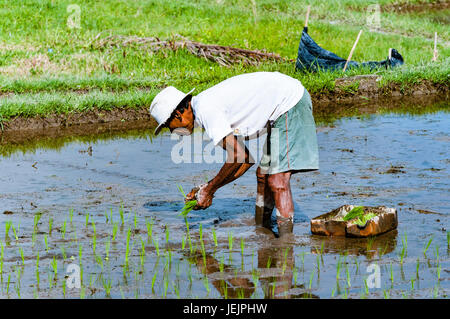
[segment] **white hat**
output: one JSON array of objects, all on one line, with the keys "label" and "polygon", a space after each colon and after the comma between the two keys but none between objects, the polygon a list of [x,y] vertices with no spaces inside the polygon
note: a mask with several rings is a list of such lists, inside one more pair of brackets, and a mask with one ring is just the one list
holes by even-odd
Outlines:
[{"label": "white hat", "polygon": [[173,86],[169,86],[160,92],[153,100],[149,109],[150,113],[156,120],[159,124],[155,131],[155,135],[158,135],[160,131],[173,112],[179,104],[183,99],[194,91],[194,88],[186,94],[180,91]]}]

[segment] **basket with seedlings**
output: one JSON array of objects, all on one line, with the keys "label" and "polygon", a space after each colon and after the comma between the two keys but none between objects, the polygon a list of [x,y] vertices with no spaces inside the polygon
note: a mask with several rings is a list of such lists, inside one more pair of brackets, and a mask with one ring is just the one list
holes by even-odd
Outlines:
[{"label": "basket with seedlings", "polygon": [[389,208],[384,206],[372,207],[364,206],[344,205],[328,213],[316,217],[311,220],[311,232],[318,235],[356,237],[364,237],[375,236],[396,229],[398,224],[397,212],[395,208]]}]

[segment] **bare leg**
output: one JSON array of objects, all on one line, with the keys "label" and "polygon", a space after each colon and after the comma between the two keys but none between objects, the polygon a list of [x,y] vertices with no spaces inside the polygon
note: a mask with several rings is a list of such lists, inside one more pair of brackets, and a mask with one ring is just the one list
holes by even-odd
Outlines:
[{"label": "bare leg", "polygon": [[255,210],[255,219],[256,225],[265,227],[270,228],[270,221],[274,206],[275,206],[273,195],[268,183],[268,179],[269,175],[263,174],[261,169],[259,166],[256,171],[257,181],[257,190]]},{"label": "bare leg", "polygon": [[277,210],[277,219],[278,229],[280,237],[288,233],[292,233],[293,227],[294,206],[293,202],[291,189],[290,182],[291,172],[284,172],[271,175],[269,175],[268,179],[268,183],[273,195],[275,201],[275,205]]}]

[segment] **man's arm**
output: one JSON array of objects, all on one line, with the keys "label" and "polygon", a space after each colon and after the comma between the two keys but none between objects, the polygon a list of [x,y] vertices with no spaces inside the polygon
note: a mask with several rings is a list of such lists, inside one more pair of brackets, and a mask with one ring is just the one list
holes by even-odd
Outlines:
[{"label": "man's arm", "polygon": [[[206,186],[202,188],[199,192],[201,192],[197,197],[198,200],[197,209],[204,209],[211,206],[213,194],[221,187],[233,181],[243,175],[254,163],[254,161],[244,143],[236,138],[233,134],[228,134],[222,141],[221,145],[227,152],[227,160],[218,173],[213,179],[208,182]],[[190,200],[194,198],[195,192],[191,191],[187,196],[187,200]]]}]

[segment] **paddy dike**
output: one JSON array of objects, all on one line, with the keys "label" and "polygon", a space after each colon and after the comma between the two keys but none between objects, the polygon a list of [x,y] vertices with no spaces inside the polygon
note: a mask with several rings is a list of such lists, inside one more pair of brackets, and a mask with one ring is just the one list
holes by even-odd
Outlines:
[{"label": "paddy dike", "polygon": [[[0,138],[5,141],[11,138],[16,141],[21,138],[26,139],[36,136],[55,136],[59,134],[68,135],[79,132],[85,131],[89,134],[95,131],[97,124],[100,131],[106,128],[113,130],[121,130],[129,128],[147,128],[156,127],[156,122],[150,115],[147,108],[118,108],[110,110],[91,110],[80,113],[56,114],[43,117],[15,117],[1,122]],[[377,83],[380,77],[369,75],[364,75],[346,78],[337,79],[334,90],[311,94],[315,111],[326,109],[328,114],[329,107],[334,112],[341,112],[339,108],[357,106],[363,104],[377,105],[381,107],[390,107],[394,105],[403,104],[419,100],[419,104],[432,104],[437,101],[448,100],[449,88],[448,84],[436,83],[424,80],[408,86],[395,83],[379,88]]]}]

